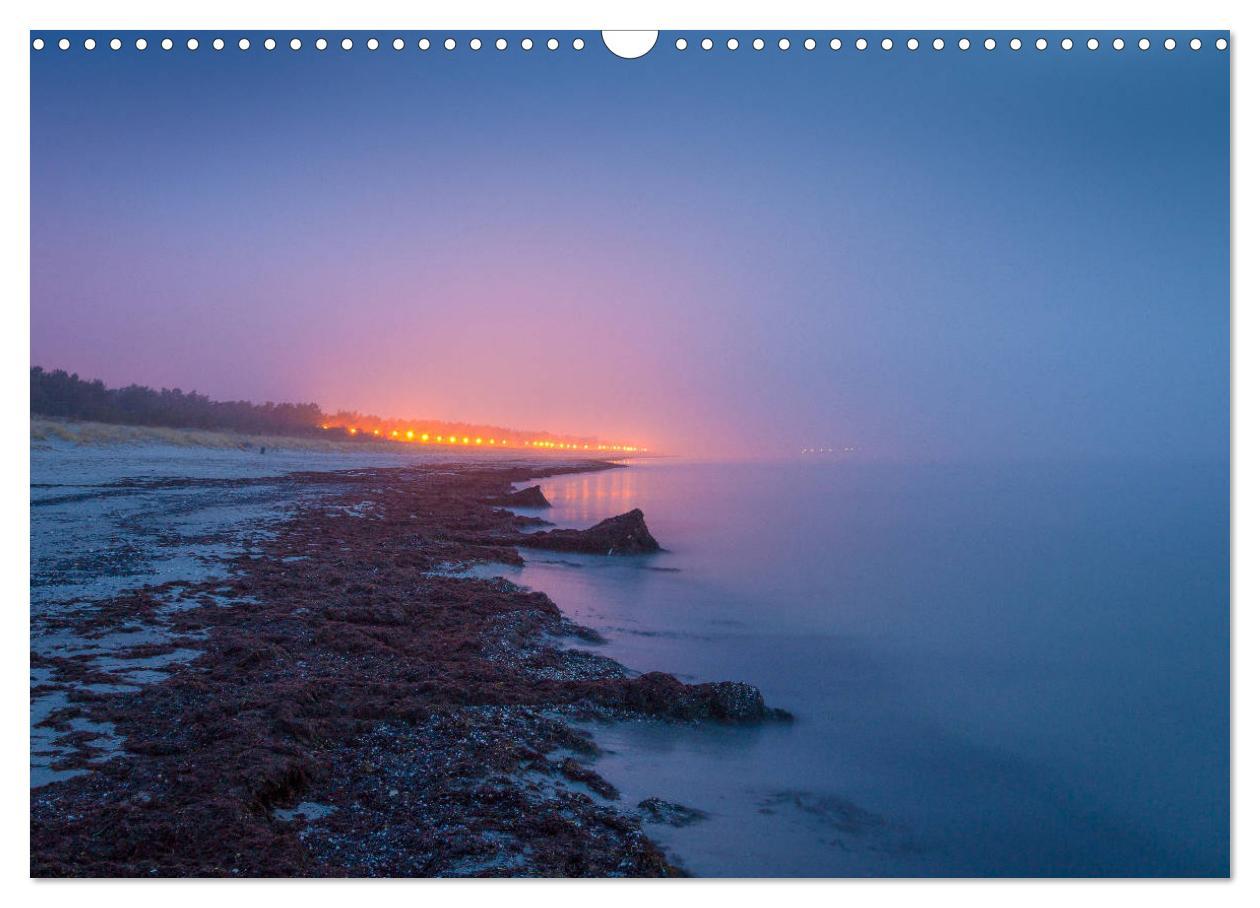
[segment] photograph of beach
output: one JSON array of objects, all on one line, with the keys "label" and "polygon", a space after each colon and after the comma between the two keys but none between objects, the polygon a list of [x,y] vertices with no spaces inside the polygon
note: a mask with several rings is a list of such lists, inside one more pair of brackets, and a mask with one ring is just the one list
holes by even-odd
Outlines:
[{"label": "photograph of beach", "polygon": [[30,32],[29,871],[33,878],[1225,878],[1230,876],[1230,34],[1216,31],[660,31],[613,48],[598,31],[36,31]]}]

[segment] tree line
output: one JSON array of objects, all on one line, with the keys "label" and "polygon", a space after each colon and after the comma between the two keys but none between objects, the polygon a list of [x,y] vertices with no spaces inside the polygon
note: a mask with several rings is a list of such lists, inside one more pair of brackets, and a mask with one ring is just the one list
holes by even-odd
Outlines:
[{"label": "tree line", "polygon": [[100,380],[86,380],[60,369],[49,371],[37,366],[30,369],[30,406],[33,415],[132,425],[238,431],[243,433],[301,435],[318,433],[326,417],[315,403],[254,403],[246,401],[215,401],[202,394],[174,389],[156,389],[136,384],[110,389]]}]

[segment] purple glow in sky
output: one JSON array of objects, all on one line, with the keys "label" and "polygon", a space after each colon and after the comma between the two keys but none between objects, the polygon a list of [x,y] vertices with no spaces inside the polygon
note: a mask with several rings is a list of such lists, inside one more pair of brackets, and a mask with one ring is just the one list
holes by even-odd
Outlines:
[{"label": "purple glow in sky", "polygon": [[325,407],[602,435],[681,454],[778,457],[814,445],[856,445],[869,457],[899,459],[1228,456],[1228,60],[1224,53],[952,53],[764,52],[675,52],[670,34],[643,60],[619,61],[588,35],[586,52],[417,51],[411,35],[405,52],[250,53],[178,51],[154,52],[44,51],[32,59],[32,363],[118,383],[177,386],[224,398],[316,401]]}]

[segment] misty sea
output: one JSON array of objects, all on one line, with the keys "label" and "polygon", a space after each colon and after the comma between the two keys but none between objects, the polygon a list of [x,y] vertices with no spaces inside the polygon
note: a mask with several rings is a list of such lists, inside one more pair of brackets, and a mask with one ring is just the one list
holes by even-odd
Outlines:
[{"label": "misty sea", "polygon": [[769,704],[791,710],[796,721],[755,726],[673,725],[647,721],[587,726],[607,753],[596,764],[629,807],[652,795],[706,812],[708,818],[685,825],[645,827],[688,871],[700,875],[1117,875],[1221,875],[1229,873],[1229,465],[1124,463],[945,466],[839,463],[695,464],[649,460],[621,470],[554,478],[541,483],[554,507],[544,515],[561,526],[583,526],[639,506],[666,552],[632,559],[525,553],[527,564],[497,573],[550,595],[567,614],[608,638],[594,649],[639,671],[664,670],[690,681],[738,679],[760,686]]}]

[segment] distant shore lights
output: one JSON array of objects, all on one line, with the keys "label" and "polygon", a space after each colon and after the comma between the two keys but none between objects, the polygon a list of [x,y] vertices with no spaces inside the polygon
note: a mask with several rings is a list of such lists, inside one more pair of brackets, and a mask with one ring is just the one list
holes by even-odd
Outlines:
[{"label": "distant shore lights", "polygon": [[342,425],[323,423],[318,427],[325,431],[343,432],[350,436],[362,435],[366,438],[433,445],[534,449],[566,451],[591,451],[607,453],[647,453],[647,448],[637,445],[603,443],[589,439],[576,441],[552,438],[515,438],[480,435],[446,434],[425,432],[412,428],[397,428],[387,425],[370,428],[356,425]]}]

